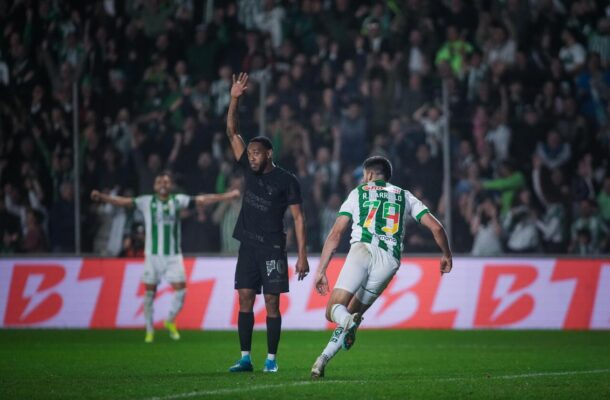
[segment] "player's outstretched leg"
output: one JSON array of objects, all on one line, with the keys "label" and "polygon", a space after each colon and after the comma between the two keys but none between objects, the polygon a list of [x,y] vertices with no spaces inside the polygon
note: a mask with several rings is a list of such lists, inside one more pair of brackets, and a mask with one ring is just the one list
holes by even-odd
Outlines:
[{"label": "player's outstretched leg", "polygon": [[164,323],[165,327],[168,329],[170,338],[174,340],[180,340],[180,334],[177,328],[175,321],[176,318],[181,309],[183,308],[186,290],[185,288],[180,288],[175,290],[169,314],[167,319]]},{"label": "player's outstretched leg", "polygon": [[315,379],[318,378],[324,377],[324,371],[327,364],[337,353],[341,350],[343,341],[345,335],[345,331],[343,327],[337,326],[333,332],[329,341],[327,345],[320,356],[316,360],[311,370],[311,377]]},{"label": "player's outstretched leg", "polygon": [[144,312],[146,328],[145,343],[152,343],[154,340],[154,335],[153,316],[154,312],[153,307],[155,292],[156,291],[147,289],[145,294],[144,301]]}]

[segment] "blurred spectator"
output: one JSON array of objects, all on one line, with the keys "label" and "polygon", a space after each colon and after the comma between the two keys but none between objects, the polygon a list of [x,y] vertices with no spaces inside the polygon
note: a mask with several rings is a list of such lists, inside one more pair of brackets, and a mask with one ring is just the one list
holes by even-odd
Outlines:
[{"label": "blurred spectator", "polygon": [[72,182],[65,182],[60,185],[59,198],[54,203],[50,213],[50,236],[52,251],[58,253],[69,253],[74,252],[74,226],[75,222],[74,205],[74,195]]},{"label": "blurred spectator", "polygon": [[591,200],[586,199],[581,201],[579,205],[578,216],[571,225],[571,240],[570,247],[571,251],[580,254],[597,254],[605,244],[606,239],[603,235],[608,233],[603,223],[598,213],[597,213]]},{"label": "blurred spectator", "polygon": [[599,193],[597,197],[597,201],[600,211],[600,215],[603,220],[605,224],[607,229],[610,229],[610,174],[607,174],[603,181],[603,184]]},{"label": "blurred spectator", "polygon": [[572,154],[570,145],[563,140],[557,131],[553,130],[547,133],[546,142],[539,142],[536,148],[536,155],[540,158],[543,165],[550,169],[561,168],[570,160]]},{"label": "blurred spectator", "polygon": [[477,207],[470,226],[471,232],[474,237],[473,247],[471,253],[477,256],[496,256],[502,254],[502,246],[501,241],[502,229],[498,217],[498,211],[496,206],[490,198],[485,198]]},{"label": "blurred spectator", "polygon": [[5,206],[4,196],[0,196],[0,233],[2,240],[0,247],[0,253],[15,253],[20,250],[19,247],[19,240],[21,236],[20,222],[18,217],[8,212]]},{"label": "blurred spectator", "polygon": [[[279,164],[295,172],[308,192],[304,199],[312,245],[319,248],[331,200],[343,199],[361,178],[361,161],[371,153],[388,155],[395,166],[394,182],[420,192],[434,210],[440,200],[442,139],[446,126],[450,136],[452,199],[456,247],[468,251],[489,238],[492,254],[501,252],[497,240],[510,239],[523,221],[536,222],[543,251],[557,253],[569,243],[569,228],[577,222],[581,200],[597,201],[601,217],[608,222],[605,176],[610,166],[610,21],[604,2],[518,1],[494,2],[432,2],[235,0],[212,2],[211,17],[202,23],[205,1],[105,1],[100,7],[73,2],[30,2],[8,0],[0,16],[0,187],[4,188],[1,226],[4,252],[73,249],[73,202],[66,197],[70,183],[80,178],[82,195],[94,186],[136,195],[150,192],[153,175],[168,167],[188,193],[224,191],[234,179],[232,156],[223,133],[233,72],[250,72],[249,88],[240,109],[243,135],[247,139],[261,133],[273,138]],[[137,225],[141,215],[92,207],[85,195],[81,199],[82,251],[140,256],[142,237]],[[185,215],[184,230],[206,230],[214,247],[233,252],[232,223],[239,206],[236,201],[229,207],[192,211]],[[578,228],[570,250],[585,254],[610,248],[607,232]],[[491,207],[497,200],[501,217],[508,216],[518,192],[536,194],[524,221],[514,208],[506,236],[499,234]],[[432,240],[415,225],[409,227],[406,248],[426,251]],[[439,107],[446,87],[450,113],[444,116]],[[73,149],[75,120],[79,128],[81,149]],[[73,83],[78,88],[78,115],[73,114]],[[74,176],[75,154],[81,165],[81,176]],[[192,250],[204,250],[205,244],[193,239]],[[465,232],[478,225],[473,238]]]},{"label": "blurred spectator", "polygon": [[[220,249],[223,254],[234,254],[239,248],[239,242],[233,238],[233,232],[241,209],[242,197],[240,197],[230,201],[219,203],[212,217],[214,222],[220,226]],[[244,182],[242,176],[236,176],[231,181],[229,185],[229,190],[238,189],[243,193],[243,188]]]},{"label": "blurred spectator", "polygon": [[500,194],[501,202],[501,215],[504,216],[509,210],[514,200],[517,191],[525,185],[525,180],[523,175],[520,171],[516,170],[513,163],[509,161],[505,161],[500,164],[499,171],[499,177],[495,179],[484,181],[483,182],[481,187],[486,190],[495,191]]},{"label": "blurred spectator", "polygon": [[514,64],[515,60],[515,55],[517,47],[515,41],[510,38],[509,33],[505,26],[501,25],[497,25],[492,28],[492,33],[491,37],[484,46],[486,58],[486,62],[490,65],[497,61],[499,61],[505,64]]},{"label": "blurred spectator", "polygon": [[541,234],[542,243],[546,252],[553,254],[558,254],[565,253],[567,245],[567,217],[566,204],[563,200],[566,196],[569,189],[564,185],[563,187],[556,177],[554,178],[548,175],[562,174],[559,170],[549,171],[543,167],[539,158],[534,156],[532,176],[532,182],[535,193],[544,210],[542,217],[537,220],[536,224]]},{"label": "blurred spectator", "polygon": [[564,68],[568,73],[573,74],[577,73],[584,66],[586,59],[586,50],[576,39],[574,34],[570,30],[566,29],[561,33],[561,38],[564,44],[561,48],[559,54],[559,59],[562,61]]},{"label": "blurred spectator", "polygon": [[456,75],[462,76],[464,71],[465,62],[468,56],[473,50],[473,46],[466,41],[460,38],[458,30],[455,25],[449,25],[446,30],[446,41],[439,50],[436,55],[435,62],[438,65],[444,62],[448,63],[451,68]]},{"label": "blurred spectator", "polygon": [[531,253],[539,251],[539,239],[534,212],[531,202],[531,193],[526,189],[521,189],[516,196],[514,205],[507,213],[502,222],[504,231],[507,237],[506,247],[508,252],[513,253]]},{"label": "blurred spectator", "polygon": [[360,101],[352,100],[349,104],[346,112],[341,117],[339,121],[340,138],[341,146],[341,158],[346,165],[353,167],[359,165],[367,154],[367,125],[365,117],[362,114]]}]

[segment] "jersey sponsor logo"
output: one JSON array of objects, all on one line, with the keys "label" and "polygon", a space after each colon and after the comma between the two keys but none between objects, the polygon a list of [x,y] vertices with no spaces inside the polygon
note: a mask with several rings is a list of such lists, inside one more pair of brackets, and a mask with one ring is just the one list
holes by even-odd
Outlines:
[{"label": "jersey sponsor logo", "polygon": [[397,239],[393,237],[384,235],[374,234],[372,234],[380,240],[390,244],[396,245],[397,241]]},{"label": "jersey sponsor logo", "polygon": [[368,191],[373,190],[377,190],[379,191],[387,189],[383,186],[372,186],[366,185],[362,187],[362,190]]}]

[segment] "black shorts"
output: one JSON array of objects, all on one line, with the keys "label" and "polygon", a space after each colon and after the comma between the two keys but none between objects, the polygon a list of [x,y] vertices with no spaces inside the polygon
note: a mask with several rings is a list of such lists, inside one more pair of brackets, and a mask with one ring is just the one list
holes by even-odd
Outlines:
[{"label": "black shorts", "polygon": [[261,294],[261,286],[264,294],[274,294],[285,293],[289,291],[288,273],[287,252],[283,249],[273,249],[253,246],[246,244],[241,244],[240,246],[235,275],[235,289],[255,289],[257,294]]}]

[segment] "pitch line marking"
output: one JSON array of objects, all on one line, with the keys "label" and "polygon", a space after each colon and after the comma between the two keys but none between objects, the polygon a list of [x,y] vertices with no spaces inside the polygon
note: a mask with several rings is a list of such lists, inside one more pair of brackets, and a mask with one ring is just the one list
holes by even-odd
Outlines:
[{"label": "pitch line marking", "polygon": [[[246,391],[272,389],[285,387],[304,386],[324,382],[324,380],[312,380],[308,381],[301,381],[290,383],[261,385],[236,388],[230,388],[189,392],[171,395],[147,398],[147,400],[167,400],[182,399],[200,396],[237,393]],[[554,376],[565,376],[587,374],[610,373],[610,369],[598,369],[594,370],[571,371],[549,372],[543,372],[523,374],[507,375],[490,376],[486,379],[501,379],[506,380],[513,379]],[[482,376],[474,376],[472,377],[440,378],[434,378],[434,380],[443,381],[455,381],[474,380],[487,377]],[[365,380],[327,380],[335,384],[343,384],[368,383]]]},{"label": "pitch line marking", "polygon": [[[563,376],[576,375],[589,374],[610,373],[610,369],[598,369],[594,370],[572,371],[549,372],[529,373],[525,374],[489,376],[487,379],[502,379],[506,380],[524,378],[538,377],[555,376]],[[463,380],[485,378],[481,376],[475,376],[473,377],[447,378],[441,380],[448,381]]]},{"label": "pitch line marking", "polygon": [[[312,381],[301,381],[290,383],[278,384],[258,385],[236,388],[230,388],[210,390],[196,391],[179,394],[165,396],[148,398],[147,400],[168,400],[188,398],[192,397],[210,395],[226,394],[237,393],[245,391],[273,389],[277,388],[297,386],[303,386],[318,383],[319,381],[310,380]],[[339,383],[343,382],[350,383],[363,382],[361,381],[332,381]]]}]

